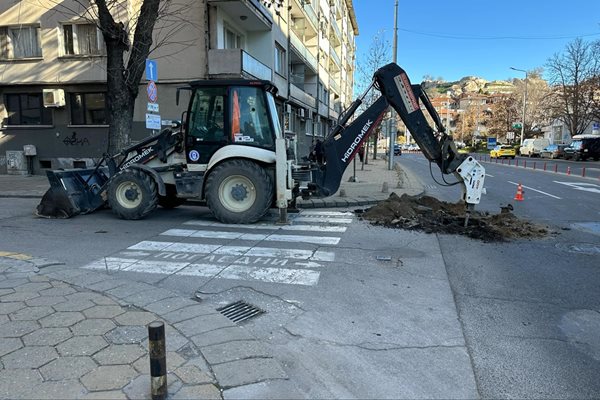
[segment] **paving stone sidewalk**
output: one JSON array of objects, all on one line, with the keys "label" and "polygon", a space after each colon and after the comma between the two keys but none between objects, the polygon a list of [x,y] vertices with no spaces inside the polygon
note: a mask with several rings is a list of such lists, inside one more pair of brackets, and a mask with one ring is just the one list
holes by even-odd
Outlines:
[{"label": "paving stone sidewalk", "polygon": [[0,260],[0,399],[150,399],[149,366],[147,324],[156,320],[165,321],[169,399],[222,399],[224,390],[273,379],[287,379],[286,374],[263,345],[242,328],[234,324],[215,310],[197,302],[152,286],[114,278],[106,274],[70,268],[60,265],[51,265],[40,259],[28,259],[25,255],[2,255]]}]

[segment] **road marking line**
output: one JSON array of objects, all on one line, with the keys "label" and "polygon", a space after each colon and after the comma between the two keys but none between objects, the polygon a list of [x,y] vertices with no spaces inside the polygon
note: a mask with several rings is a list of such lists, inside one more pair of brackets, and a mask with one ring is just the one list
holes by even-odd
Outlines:
[{"label": "road marking line", "polygon": [[318,283],[320,272],[311,270],[274,268],[264,267],[253,267],[234,265],[223,268],[216,265],[208,264],[191,264],[178,274],[184,275],[237,280],[255,280],[272,283],[296,284],[299,285],[313,286]]},{"label": "road marking line", "polygon": [[568,182],[552,181],[555,183],[568,186],[571,187],[576,190],[586,191],[594,193],[600,193],[600,190],[598,185],[592,183]]},{"label": "road marking line", "polygon": [[488,177],[494,177],[494,176],[489,174],[485,174],[487,178]]},{"label": "road marking line", "polygon": [[351,218],[322,218],[317,216],[313,217],[300,217],[302,216],[294,218],[294,221],[301,222],[312,222],[331,223],[344,224],[348,224],[352,223],[353,219]]},{"label": "road marking line", "polygon": [[257,241],[267,241],[300,242],[316,244],[323,244],[336,245],[340,242],[340,237],[327,237],[296,235],[283,235],[273,234],[269,235],[265,234],[246,234],[239,232],[207,231],[197,230],[175,229],[171,229],[159,234],[163,236],[189,237],[198,238],[223,239],[235,239]]},{"label": "road marking line", "polygon": [[340,226],[332,226],[310,225],[286,225],[278,226],[270,224],[248,224],[244,225],[236,224],[224,224],[216,222],[197,220],[191,220],[183,223],[184,225],[201,226],[225,228],[246,229],[278,230],[303,231],[330,232],[338,232],[342,233],[346,231],[348,227]]},{"label": "road marking line", "polygon": [[[522,187],[548,196],[557,199],[562,199],[562,198],[533,188],[523,185],[521,185]],[[507,181],[510,183],[514,185],[518,185],[520,184],[511,181]]]},{"label": "road marking line", "polygon": [[323,261],[329,261],[334,262],[336,253],[317,250],[287,249],[260,247],[208,245],[177,242],[143,241],[126,248],[130,250],[163,251],[192,253],[203,254],[217,254],[222,255],[245,256],[284,258],[304,260]]},{"label": "road marking line", "polygon": [[318,283],[320,272],[311,270],[260,267],[237,265],[194,264],[177,262],[141,260],[131,259],[131,260],[112,257],[105,258],[86,265],[82,268],[89,269],[112,270],[158,274],[178,275],[240,280],[254,280],[272,283],[307,285],[313,286]]},{"label": "road marking line", "polygon": [[355,214],[351,212],[324,211],[311,211],[305,210],[301,212],[302,217],[303,216],[313,215],[324,216],[342,217],[345,216],[351,217]]}]

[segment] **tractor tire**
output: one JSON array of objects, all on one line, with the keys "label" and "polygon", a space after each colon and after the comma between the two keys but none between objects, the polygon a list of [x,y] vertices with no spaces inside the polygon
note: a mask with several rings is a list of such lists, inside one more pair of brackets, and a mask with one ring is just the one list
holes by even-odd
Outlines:
[{"label": "tractor tire", "polygon": [[152,178],[147,174],[137,169],[132,169],[128,168],[120,172],[111,179],[108,189],[108,203],[114,213],[123,219],[130,220],[136,220],[144,218],[157,207],[158,197],[156,184]]},{"label": "tractor tire", "polygon": [[223,223],[240,224],[252,223],[257,221],[266,214],[274,198],[274,186],[271,178],[263,168],[254,162],[243,160],[230,160],[218,165],[208,176],[205,189],[207,205],[217,219]]},{"label": "tractor tire", "polygon": [[166,209],[172,209],[177,207],[185,203],[186,199],[182,198],[178,198],[176,195],[177,191],[175,185],[167,184],[166,187],[166,195],[164,196],[158,195],[158,205]]}]

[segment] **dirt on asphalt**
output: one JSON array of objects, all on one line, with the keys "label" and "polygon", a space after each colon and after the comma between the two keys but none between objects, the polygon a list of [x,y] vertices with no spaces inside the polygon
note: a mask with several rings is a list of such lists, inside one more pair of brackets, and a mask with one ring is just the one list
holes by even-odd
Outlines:
[{"label": "dirt on asphalt", "polygon": [[444,202],[430,196],[411,196],[404,194],[400,197],[393,192],[389,198],[366,210],[359,212],[361,218],[368,221],[372,224],[393,228],[423,231],[427,233],[441,233],[462,235],[488,242],[506,241],[516,239],[532,239],[545,237],[551,233],[547,227],[538,225],[519,218],[511,212],[513,206],[502,207],[498,214],[494,214],[472,211],[467,225],[465,228],[465,206],[464,202],[452,203]]}]

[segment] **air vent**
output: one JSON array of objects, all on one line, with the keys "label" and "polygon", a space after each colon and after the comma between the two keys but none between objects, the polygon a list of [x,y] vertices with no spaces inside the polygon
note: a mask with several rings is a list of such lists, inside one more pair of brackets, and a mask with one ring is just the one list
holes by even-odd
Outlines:
[{"label": "air vent", "polygon": [[266,312],[253,305],[246,303],[242,301],[237,301],[221,308],[217,308],[217,312],[218,311],[229,319],[233,322],[242,322],[255,317]]}]

